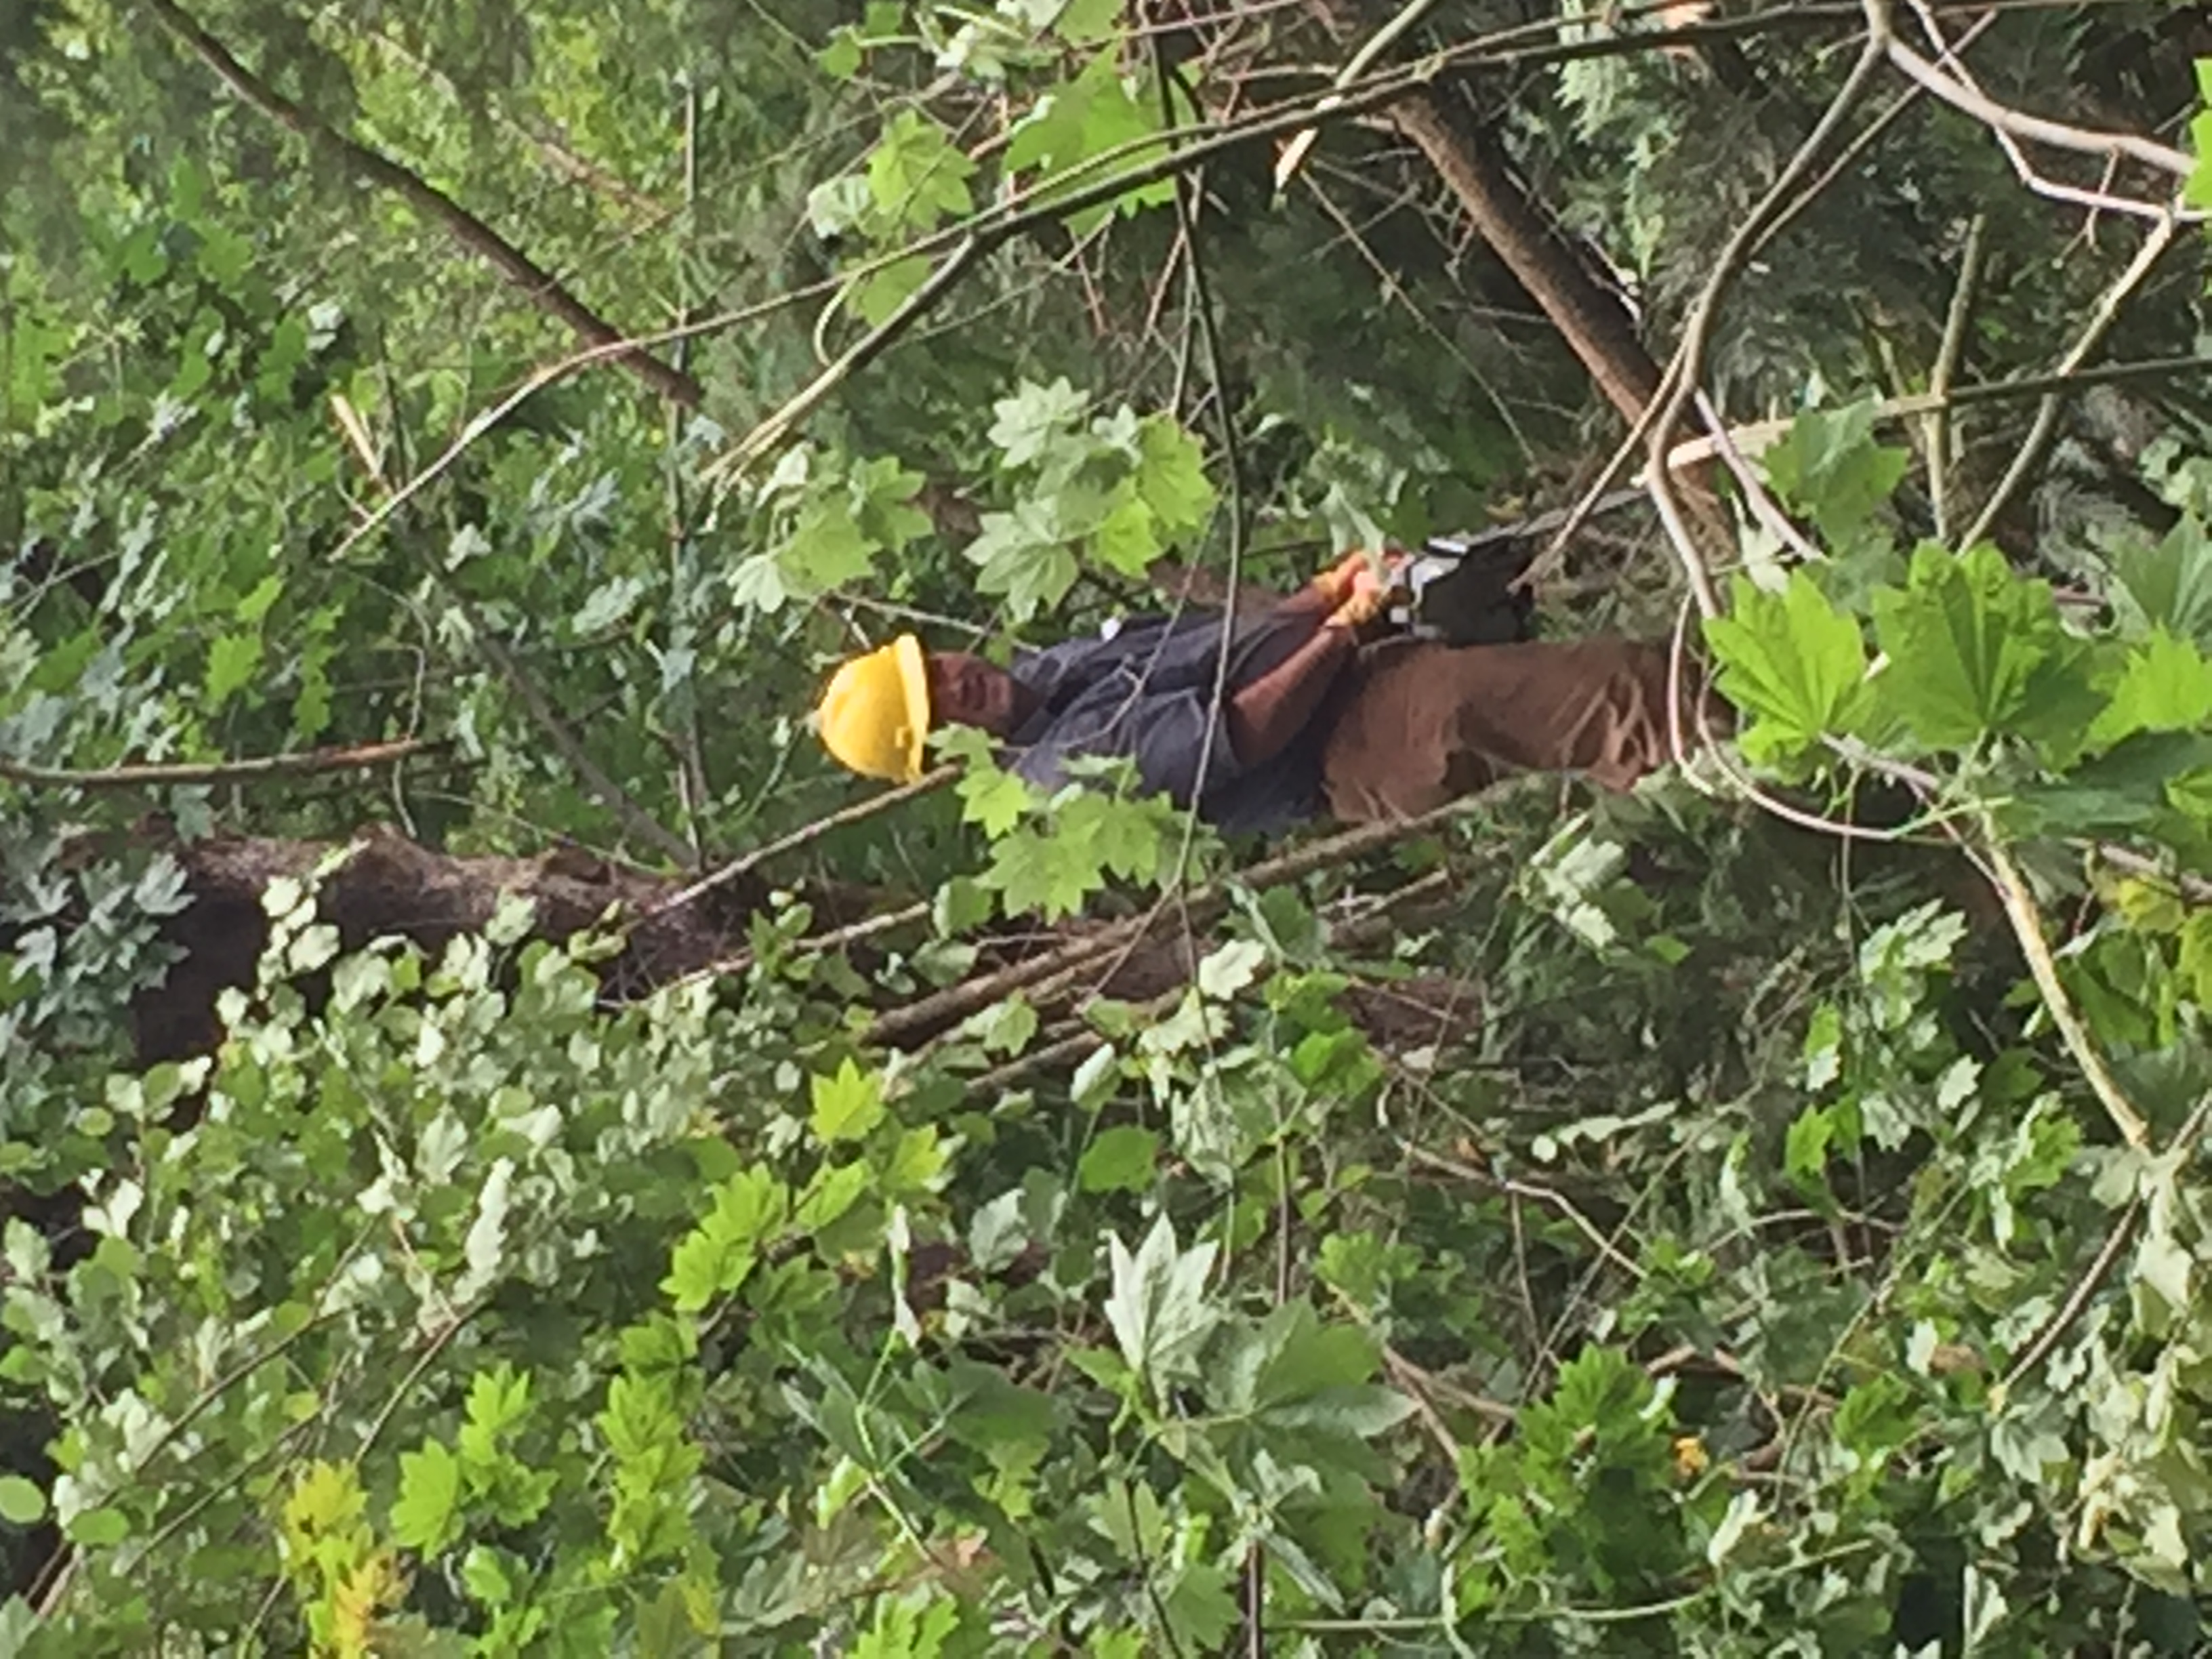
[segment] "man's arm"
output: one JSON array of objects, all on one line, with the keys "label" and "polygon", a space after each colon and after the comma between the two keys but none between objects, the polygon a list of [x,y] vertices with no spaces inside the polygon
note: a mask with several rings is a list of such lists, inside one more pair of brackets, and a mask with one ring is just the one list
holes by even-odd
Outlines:
[{"label": "man's arm", "polygon": [[1283,752],[1313,719],[1345,665],[1357,652],[1357,629],[1378,614],[1388,590],[1360,554],[1355,556],[1287,599],[1277,615],[1311,616],[1315,630],[1279,665],[1237,691],[1225,711],[1228,732],[1237,764],[1247,769],[1267,763]]}]

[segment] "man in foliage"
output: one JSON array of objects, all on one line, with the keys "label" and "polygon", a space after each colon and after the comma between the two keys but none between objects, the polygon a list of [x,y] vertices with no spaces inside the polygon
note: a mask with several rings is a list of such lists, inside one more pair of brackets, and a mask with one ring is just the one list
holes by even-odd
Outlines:
[{"label": "man in foliage", "polygon": [[[1082,757],[1127,757],[1146,789],[1163,793],[1225,832],[1276,832],[1321,816],[1355,823],[1416,816],[1518,771],[1576,772],[1623,789],[1671,756],[1668,648],[1618,638],[1467,644],[1398,634],[1376,637],[1398,568],[1357,552],[1256,617],[1202,611],[1139,620],[1018,657],[1008,671],[966,653],[927,653],[911,634],[841,666],[820,704],[820,734],[836,759],[860,774],[906,782],[921,775],[926,736],[939,723],[976,727],[1006,745],[1013,770],[1047,789],[1064,782],[1066,763]],[[1488,613],[1521,623],[1503,580],[1492,581]]]}]

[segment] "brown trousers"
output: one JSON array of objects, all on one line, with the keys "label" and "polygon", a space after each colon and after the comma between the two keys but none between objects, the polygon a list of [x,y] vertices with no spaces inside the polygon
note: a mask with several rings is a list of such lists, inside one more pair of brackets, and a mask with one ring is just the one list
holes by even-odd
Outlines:
[{"label": "brown trousers", "polygon": [[[1623,789],[1673,757],[1668,709],[1669,647],[1617,638],[1460,647],[1400,637],[1365,647],[1334,694],[1322,761],[1324,794],[1331,817],[1346,823],[1390,821],[1425,813],[1516,772],[1584,773],[1607,787]],[[1686,744],[1695,741],[1696,665],[1686,659],[1681,670]]]}]

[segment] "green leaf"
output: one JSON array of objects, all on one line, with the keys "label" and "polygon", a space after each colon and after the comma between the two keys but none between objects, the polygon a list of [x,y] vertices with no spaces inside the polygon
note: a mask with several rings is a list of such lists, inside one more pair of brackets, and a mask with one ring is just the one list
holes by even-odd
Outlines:
[{"label": "green leaf", "polygon": [[1170,535],[1192,532],[1205,525],[1217,497],[1206,472],[1203,451],[1197,440],[1170,416],[1158,413],[1146,418],[1138,433],[1139,459],[1134,477],[1139,495]]},{"label": "green leaf", "polygon": [[999,892],[1006,915],[1036,913],[1049,921],[1079,913],[1091,895],[1103,887],[1103,871],[1094,849],[1079,840],[1022,829],[1005,836],[994,845],[991,865],[982,878],[983,884]]},{"label": "green leaf", "polygon": [[1769,594],[1741,576],[1733,582],[1731,615],[1706,621],[1705,635],[1720,665],[1718,688],[1755,721],[1744,738],[1744,749],[1757,758],[1775,759],[1812,749],[1826,734],[1850,730],[1869,703],[1864,647],[1856,621],[1833,609],[1816,585],[1802,571],[1792,571],[1783,594]]},{"label": "green leaf", "polygon": [[1120,1125],[1102,1131],[1085,1151],[1078,1169],[1079,1189],[1090,1193],[1147,1190],[1153,1182],[1158,1163],[1160,1137],[1154,1132],[1134,1125]]},{"label": "green leaf", "polygon": [[10,1474],[0,1477],[0,1519],[17,1527],[30,1527],[44,1519],[47,1507],[45,1493],[36,1484],[20,1475]]},{"label": "green leaf", "polygon": [[1072,432],[1090,408],[1090,399],[1063,376],[1047,386],[1024,381],[1012,395],[993,404],[994,419],[988,434],[990,441],[1001,452],[1001,466],[1012,469],[1031,465],[1043,456],[1057,441]]},{"label": "green leaf", "polygon": [[973,211],[973,200],[967,182],[976,169],[974,162],[953,147],[939,125],[909,107],[895,114],[868,159],[865,174],[878,225],[890,230],[930,231],[947,215],[965,215]]},{"label": "green leaf", "polygon": [[260,668],[264,647],[260,634],[248,631],[220,635],[210,647],[204,684],[205,696],[211,708],[219,708],[240,690],[251,684]]},{"label": "green leaf", "polygon": [[401,1454],[399,1494],[392,1509],[391,1525],[394,1542],[426,1556],[437,1555],[458,1540],[460,1532],[461,1465],[452,1451],[438,1442],[426,1442],[419,1450]]},{"label": "green leaf", "polygon": [[793,1218],[794,1228],[810,1233],[826,1227],[846,1214],[868,1188],[872,1173],[865,1164],[825,1165],[818,1170],[800,1199]]},{"label": "green leaf", "polygon": [[850,504],[841,495],[814,499],[802,511],[775,557],[787,587],[803,593],[825,592],[865,577],[872,570],[876,545],[856,522]]},{"label": "green leaf", "polygon": [[2112,690],[2110,702],[2092,726],[2089,741],[2094,747],[2107,747],[2135,733],[2180,732],[2201,727],[2212,719],[2212,665],[2192,642],[2172,636],[2161,624],[2130,653],[2121,679]]},{"label": "green leaf", "polygon": [[932,267],[927,256],[914,255],[896,259],[859,279],[853,286],[851,301],[854,313],[871,327],[879,325],[891,317],[927,281]]},{"label": "green leaf", "polygon": [[1877,591],[1874,603],[1878,639],[1890,660],[1877,682],[1883,706],[1929,749],[1963,750],[1994,733],[2010,731],[2079,744],[2098,708],[2079,665],[2079,653],[2064,639],[2048,584],[2020,577],[1993,547],[1982,546],[1956,557],[1939,547],[1923,545],[1914,555],[1906,588]]},{"label": "green leaf", "polygon": [[130,1534],[130,1522],[123,1512],[112,1508],[101,1508],[82,1512],[71,1518],[64,1527],[64,1534],[76,1543],[93,1548],[107,1548],[120,1545]]},{"label": "green leaf", "polygon": [[981,515],[981,532],[965,550],[965,556],[981,567],[977,584],[983,592],[1003,595],[1014,621],[1023,622],[1060,603],[1081,574],[1075,556],[1067,546],[1054,513],[1048,503],[1024,500],[1008,513],[987,513]]},{"label": "green leaf", "polygon": [[2187,514],[2157,544],[2134,543],[2116,556],[2113,563],[2116,582],[2111,596],[2121,620],[2139,633],[2158,627],[2212,650],[2212,541],[2196,516]]},{"label": "green leaf", "polygon": [[1840,547],[1850,543],[1893,493],[1907,470],[1910,453],[1903,447],[1879,446],[1873,438],[1878,400],[1870,398],[1834,410],[1806,410],[1796,418],[1787,436],[1765,451],[1760,458],[1773,485],[1789,504],[1808,514],[1826,538]]},{"label": "green leaf", "polygon": [[[1152,150],[1138,142],[1160,132],[1160,118],[1154,100],[1135,96],[1121,73],[1119,45],[1098,53],[1077,77],[1042,99],[1014,129],[1003,159],[1009,172],[1037,171],[1041,175],[1038,199],[1050,200],[1049,181],[1127,143],[1133,148],[1068,182],[1073,188],[1093,183],[1109,173],[1132,167],[1149,159]],[[1130,214],[1174,200],[1173,179],[1164,179],[1128,190],[1112,200],[1070,216],[1068,228],[1078,238],[1087,235],[1115,213]]]},{"label": "green leaf", "polygon": [[1109,1239],[1112,1291],[1103,1308],[1124,1357],[1133,1371],[1161,1388],[1180,1379],[1196,1376],[1198,1353],[1219,1318],[1219,1311],[1207,1302],[1205,1285],[1218,1247],[1209,1242],[1180,1252],[1171,1221],[1162,1215],[1133,1255],[1116,1235]]},{"label": "green leaf", "polygon": [[981,764],[971,764],[962,775],[954,787],[963,805],[963,820],[979,826],[994,840],[1008,833],[1041,799],[1033,787],[1018,774],[1002,769],[986,758]]},{"label": "green leaf", "polygon": [[809,1127],[816,1139],[825,1145],[863,1139],[883,1121],[885,1114],[879,1077],[872,1072],[863,1072],[854,1060],[847,1058],[834,1076],[816,1075],[811,1081],[811,1112]]}]

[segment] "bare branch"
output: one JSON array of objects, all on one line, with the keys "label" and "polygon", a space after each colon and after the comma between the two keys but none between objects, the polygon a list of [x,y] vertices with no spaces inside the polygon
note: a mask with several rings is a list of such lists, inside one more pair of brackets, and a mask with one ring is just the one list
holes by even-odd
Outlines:
[{"label": "bare branch", "polygon": [[325,749],[294,754],[214,763],[128,764],[85,770],[36,767],[0,759],[0,779],[33,787],[69,787],[95,790],[212,785],[367,769],[404,758],[436,746],[428,740],[410,738],[342,748]]}]

